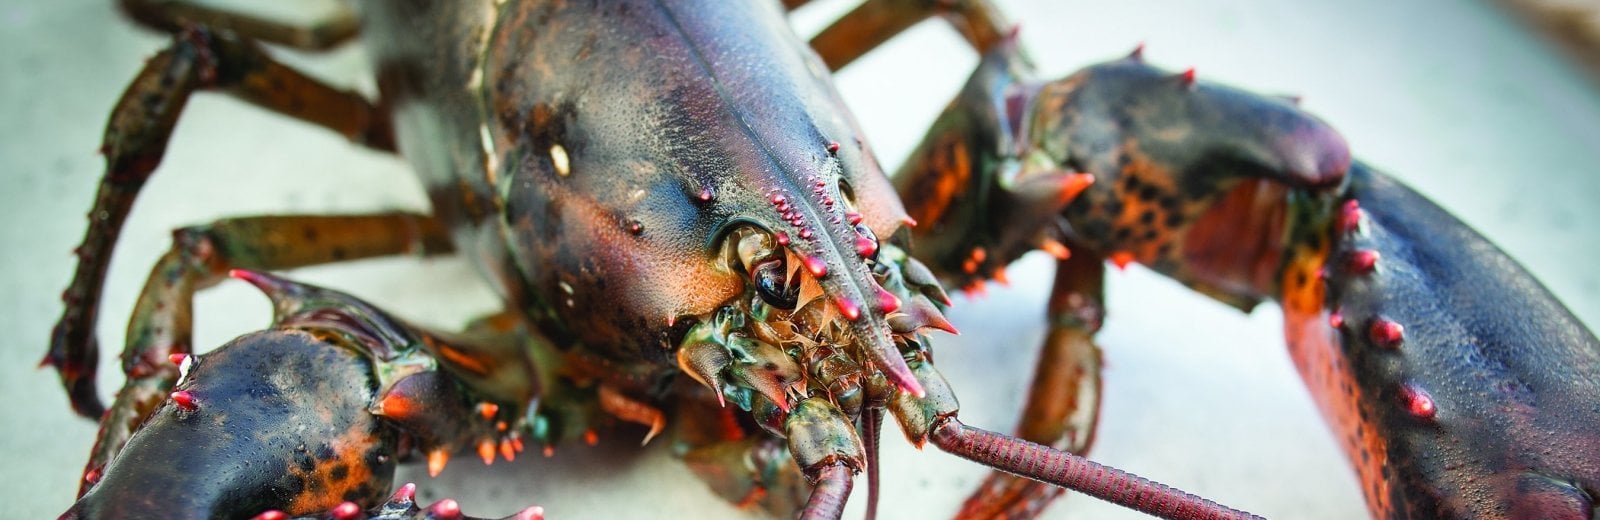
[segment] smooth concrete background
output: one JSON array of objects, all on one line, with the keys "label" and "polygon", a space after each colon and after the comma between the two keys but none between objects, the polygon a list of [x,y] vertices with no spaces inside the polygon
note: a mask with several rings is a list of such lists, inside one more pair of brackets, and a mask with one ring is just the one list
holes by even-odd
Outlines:
[{"label": "smooth concrete background", "polygon": [[[1600,157],[1600,103],[1593,84],[1494,6],[1452,0],[1280,2],[1234,0],[1113,2],[1001,1],[1023,28],[1022,36],[1046,74],[1057,77],[1088,63],[1120,57],[1141,41],[1151,63],[1264,92],[1304,95],[1306,106],[1342,130],[1359,156],[1397,175],[1460,216],[1524,263],[1588,324],[1600,323],[1600,280],[1591,265],[1600,245],[1596,222],[1600,186],[1591,175]],[[95,152],[107,112],[128,79],[165,40],[117,19],[107,0],[0,0],[0,205],[7,215],[0,229],[0,372],[0,502],[12,518],[49,518],[69,505],[95,427],[71,415],[52,372],[35,370],[52,325],[102,164]],[[1270,304],[1244,316],[1136,267],[1110,276],[1110,319],[1101,337],[1108,365],[1097,459],[1272,518],[1359,518],[1364,510],[1354,480],[1289,364],[1281,344],[1280,313]],[[104,393],[121,382],[112,360],[133,298],[172,228],[237,214],[350,212],[426,207],[420,190],[400,160],[362,151],[332,136],[216,95],[194,98],[162,168],[137,206],[111,270],[100,328]],[[657,443],[640,452],[632,439],[607,439],[600,448],[563,447],[552,460],[530,457],[488,468],[466,455],[431,482],[412,467],[401,478],[419,479],[425,500],[454,495],[474,515],[503,515],[529,503],[543,504],[554,518],[745,517],[714,497]],[[965,421],[1006,431],[1013,425],[1040,330],[1050,264],[1032,256],[1012,270],[1013,288],[993,288],[986,299],[959,302],[952,318],[965,334],[938,339],[940,366],[960,393]],[[926,23],[839,75],[840,85],[886,165],[897,165],[977,60],[941,23]],[[495,305],[469,266],[455,259],[394,259],[294,271],[294,277],[351,291],[426,325],[452,328]],[[884,512],[888,518],[948,516],[985,471],[935,451],[917,452],[891,432],[884,442]],[[267,323],[266,300],[237,282],[199,296],[197,345],[210,346]],[[361,50],[353,47],[316,57],[285,56],[333,82],[371,88]],[[1110,518],[1135,516],[1083,497],[1071,497],[1048,511],[1052,518]],[[811,31],[843,8],[838,1],[800,11],[796,23]],[[864,484],[849,515],[860,515]]]}]

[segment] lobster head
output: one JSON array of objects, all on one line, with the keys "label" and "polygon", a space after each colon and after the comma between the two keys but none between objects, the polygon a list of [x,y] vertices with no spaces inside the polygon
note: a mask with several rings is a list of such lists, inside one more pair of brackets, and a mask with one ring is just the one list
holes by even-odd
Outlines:
[{"label": "lobster head", "polygon": [[[676,18],[668,6],[596,16],[550,6],[532,6],[517,15],[539,19],[545,30],[496,38],[506,44],[490,49],[484,87],[499,91],[498,124],[485,135],[496,160],[511,258],[528,285],[533,314],[590,351],[616,358],[676,362],[719,391],[723,377],[786,408],[784,393],[824,370],[824,358],[852,367],[835,373],[884,374],[893,385],[919,395],[923,392],[902,357],[923,327],[949,328],[937,306],[947,301],[930,275],[896,245],[882,241],[910,221],[815,55],[782,24],[782,17],[730,11],[727,16],[750,19]],[[775,24],[772,31],[726,33],[713,24]],[[749,67],[750,55],[771,56],[771,62]],[[604,31],[607,38],[580,37]]]}]

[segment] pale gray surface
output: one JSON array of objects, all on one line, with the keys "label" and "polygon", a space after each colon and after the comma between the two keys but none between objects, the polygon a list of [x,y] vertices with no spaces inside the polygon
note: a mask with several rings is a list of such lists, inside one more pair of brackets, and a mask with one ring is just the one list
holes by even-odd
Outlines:
[{"label": "pale gray surface", "polygon": [[[1402,178],[1476,226],[1532,270],[1588,324],[1600,323],[1600,281],[1591,266],[1600,238],[1594,231],[1600,188],[1590,174],[1600,155],[1600,99],[1579,74],[1493,8],[1453,1],[1197,2],[1041,2],[1005,2],[1044,71],[1057,76],[1089,63],[1121,56],[1142,40],[1150,62],[1264,92],[1302,94],[1306,106],[1342,130],[1359,156]],[[94,427],[71,416],[52,373],[35,369],[71,269],[69,251],[79,238],[101,164],[94,152],[107,111],[129,77],[164,41],[116,19],[107,0],[0,1],[0,156],[6,181],[0,195],[9,223],[0,227],[0,328],[10,340],[3,355],[0,492],[8,518],[51,517],[68,506]],[[1353,478],[1286,359],[1276,307],[1266,306],[1245,317],[1137,268],[1110,277],[1110,319],[1101,338],[1108,360],[1104,416],[1095,458],[1273,518],[1354,518],[1364,516]],[[339,139],[212,94],[194,99],[165,163],[136,209],[110,274],[100,337],[113,350],[144,274],[168,241],[167,229],[229,215],[422,208],[423,196],[401,161],[357,150]],[[437,481],[422,481],[424,499],[455,495],[472,514],[505,514],[525,503],[543,503],[555,517],[741,516],[717,500],[657,444],[642,455],[629,455],[632,439],[616,439],[597,449],[569,446],[550,461],[532,457],[486,469],[469,457],[454,462]],[[1011,270],[1015,286],[976,302],[960,301],[952,317],[964,335],[939,339],[940,365],[964,400],[963,418],[972,424],[1009,430],[1028,380],[1050,268],[1037,257]],[[887,165],[897,164],[976,61],[945,26],[925,24],[841,74],[840,84]],[[494,305],[470,268],[456,260],[389,260],[296,271],[294,277],[346,289],[426,324],[450,328]],[[892,518],[949,515],[985,471],[934,451],[917,453],[892,432],[884,442],[885,512]],[[214,345],[266,322],[265,300],[234,282],[200,296],[197,344]],[[367,85],[359,48],[304,61],[332,82]],[[1078,496],[1049,510],[1052,517],[1103,518],[1131,515]],[[107,353],[101,387],[108,393],[121,381]],[[812,29],[839,2],[798,15]]]}]

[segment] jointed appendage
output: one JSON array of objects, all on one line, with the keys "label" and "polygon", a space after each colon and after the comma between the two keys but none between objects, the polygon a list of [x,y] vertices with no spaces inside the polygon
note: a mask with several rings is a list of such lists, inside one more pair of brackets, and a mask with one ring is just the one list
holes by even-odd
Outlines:
[{"label": "jointed appendage", "polygon": [[[1291,355],[1330,422],[1344,441],[1375,515],[1386,517],[1490,517],[1523,515],[1588,518],[1600,477],[1593,466],[1570,462],[1597,459],[1600,449],[1587,440],[1600,424],[1600,416],[1575,403],[1597,399],[1600,343],[1520,268],[1466,226],[1400,184],[1356,162],[1338,134],[1287,100],[1255,95],[1197,80],[1193,70],[1169,74],[1144,64],[1142,51],[1054,82],[1038,82],[1012,46],[987,53],[978,71],[904,167],[897,182],[911,214],[925,224],[914,231],[920,253],[950,286],[977,287],[1022,253],[1037,248],[1071,259],[1060,264],[1052,314],[1074,301],[1088,319],[1053,325],[1045,359],[1053,357],[1061,336],[1088,344],[1099,321],[1097,279],[1102,271],[1074,261],[1142,264],[1245,311],[1267,298],[1283,304]],[[1048,443],[1066,411],[1039,404],[1079,402],[1089,386],[1065,384],[1046,361],[1034,388],[1021,431]],[[1066,172],[1092,173],[1096,180],[1049,219],[1017,218],[1016,204],[1037,181]],[[1031,514],[1059,492],[1043,487],[1007,494],[995,477],[969,501],[963,513],[977,516]],[[975,458],[998,459],[1056,456],[952,426],[931,437]]]},{"label": "jointed appendage", "polygon": [[193,293],[222,281],[232,269],[284,269],[363,258],[410,253],[441,253],[452,249],[438,221],[409,213],[365,216],[297,217],[290,216],[231,219],[175,231],[173,248],[154,266],[132,314],[122,358],[126,381],[107,414],[101,418],[101,428],[86,468],[82,491],[90,487],[127,440],[156,409],[178,379],[181,360],[192,353]]},{"label": "jointed appendage", "polygon": [[524,344],[507,347],[448,339],[406,325],[367,304],[346,295],[250,271],[235,271],[233,275],[255,284],[272,298],[275,308],[273,328],[238,338],[213,352],[176,360],[181,371],[179,383],[64,517],[246,517],[278,510],[291,515],[321,514],[356,504],[357,512],[381,513],[398,460],[425,453],[431,465],[442,465],[449,454],[486,444],[520,452],[539,386],[522,355]]},{"label": "jointed appendage", "polygon": [[231,34],[195,29],[176,34],[173,45],[150,59],[119,100],[107,126],[103,147],[107,168],[88,218],[90,224],[82,244],[75,250],[79,260],[72,284],[63,295],[67,308],[55,328],[44,363],[57,368],[79,415],[98,419],[104,410],[94,384],[99,349],[93,333],[102,286],[113,246],[139,191],[162,159],[172,131],[191,93],[219,89],[274,111],[329,128],[358,142],[380,149],[393,149],[387,115],[358,95],[330,87],[271,60],[260,48]]}]

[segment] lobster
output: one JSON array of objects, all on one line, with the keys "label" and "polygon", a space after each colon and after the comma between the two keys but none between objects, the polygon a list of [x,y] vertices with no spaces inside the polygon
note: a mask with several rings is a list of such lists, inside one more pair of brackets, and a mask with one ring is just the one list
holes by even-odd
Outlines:
[{"label": "lobster", "polygon": [[[274,285],[274,282],[261,282],[261,280],[267,280],[267,278],[258,278],[258,282],[263,285],[267,285],[271,286]],[[624,224],[624,229],[629,229],[629,227],[632,227],[632,224]],[[1003,264],[1003,259],[994,259],[999,264]],[[1082,251],[1094,251],[1090,248],[1085,248],[1087,249]],[[1086,256],[1086,254],[1080,254],[1080,259],[1082,256]],[[250,277],[250,275],[245,275],[245,277]],[[934,262],[930,262],[930,264],[934,264]]]}]

